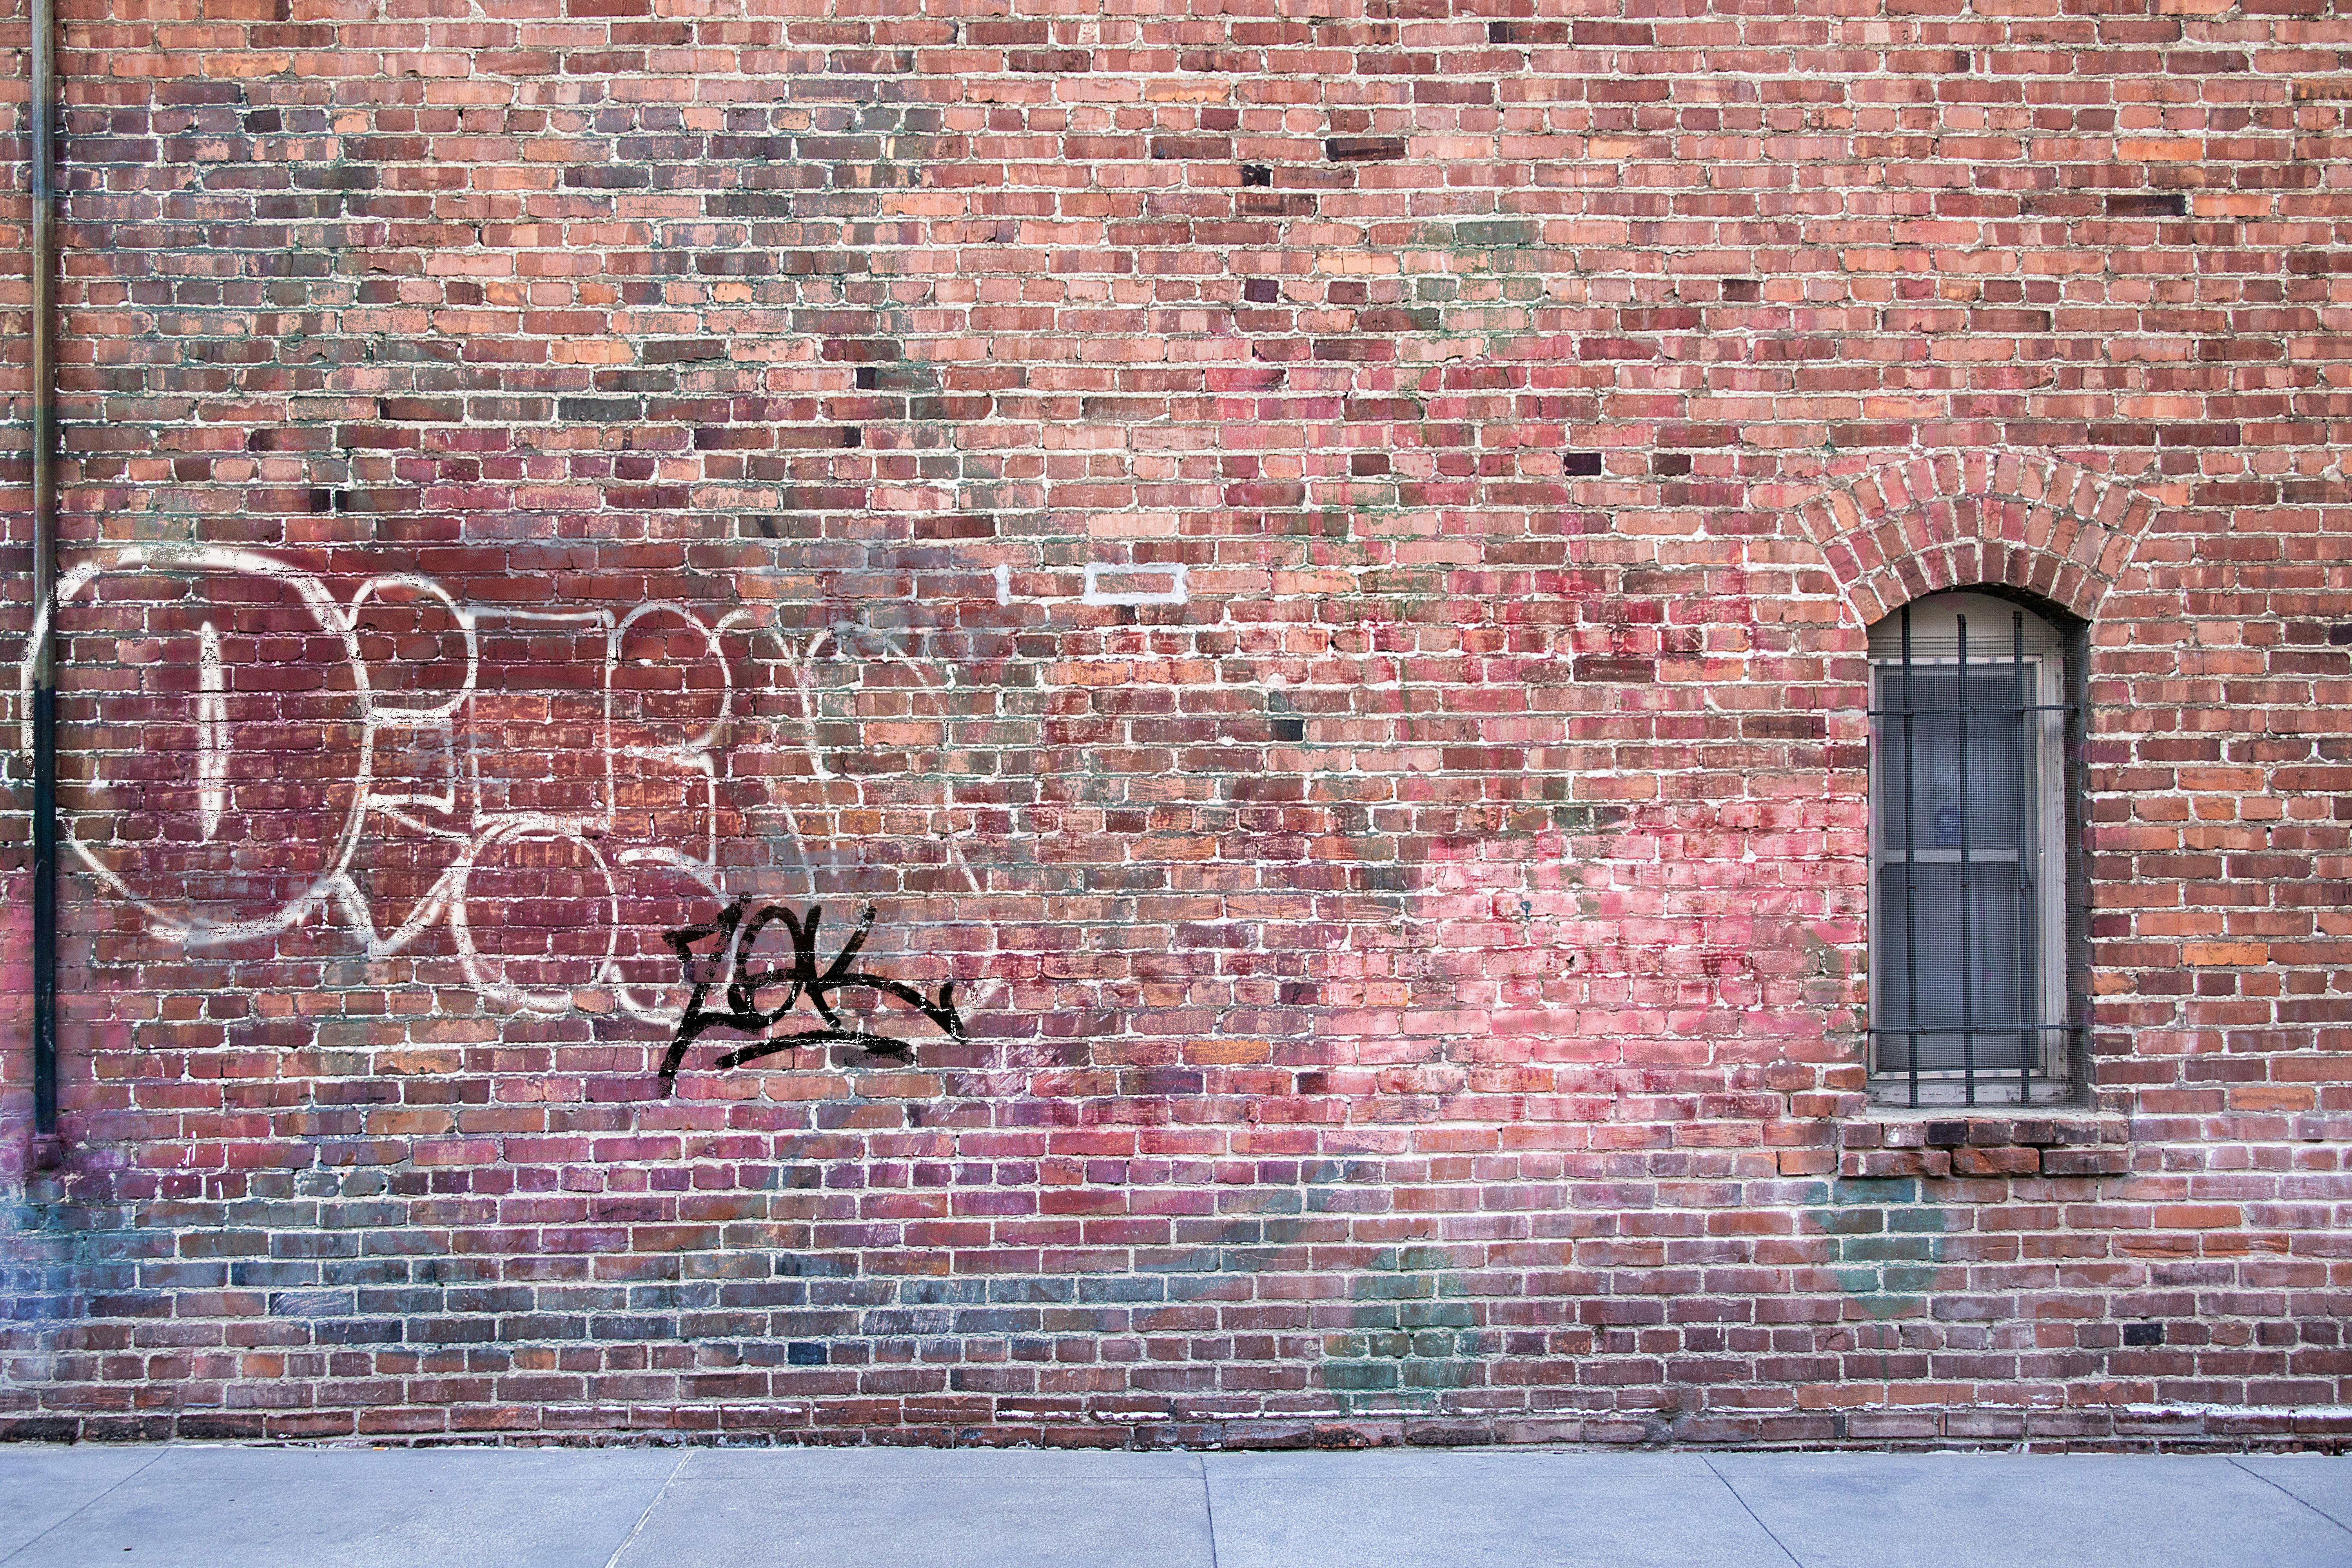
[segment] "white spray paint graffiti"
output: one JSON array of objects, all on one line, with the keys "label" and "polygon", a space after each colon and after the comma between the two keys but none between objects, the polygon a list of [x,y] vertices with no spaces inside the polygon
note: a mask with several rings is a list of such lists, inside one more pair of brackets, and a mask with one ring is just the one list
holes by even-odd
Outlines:
[{"label": "white spray paint graffiti", "polygon": [[[103,850],[68,831],[70,848],[100,883],[143,910],[154,933],[202,947],[286,932],[325,906],[342,918],[374,960],[400,953],[436,923],[446,922],[467,981],[496,1006],[555,1013],[575,1005],[575,987],[514,984],[480,949],[470,884],[484,858],[530,845],[561,849],[584,864],[605,917],[601,954],[578,984],[609,991],[625,1012],[657,1022],[677,1016],[654,987],[625,983],[617,967],[624,913],[615,867],[665,867],[717,893],[715,749],[730,716],[734,696],[716,627],[682,604],[655,602],[628,610],[551,613],[460,602],[432,579],[410,574],[378,575],[361,584],[343,605],[318,576],[264,553],[209,546],[146,545],[77,566],[59,582],[56,604],[61,614],[111,574],[166,574],[245,580],[288,589],[341,655],[357,719],[349,806],[341,822],[325,826],[322,869],[307,884],[264,912],[226,920],[170,907],[169,901],[132,884]],[[602,673],[591,697],[599,757],[590,796],[568,810],[517,806],[507,800],[491,748],[457,744],[468,711],[480,700],[485,637],[565,635],[601,645]],[[623,740],[614,707],[625,649],[634,628],[673,619],[718,672],[716,721],[672,741]],[[368,608],[407,595],[438,606],[463,642],[462,676],[441,700],[419,704],[375,689],[361,641]],[[200,832],[209,843],[231,811],[230,757],[236,746],[221,633],[208,618],[197,637],[196,755]],[[387,826],[454,847],[455,856],[412,910],[387,931],[352,868],[363,844]],[[615,770],[666,770],[687,785],[701,830],[687,847],[645,846],[605,851],[616,821]],[[409,759],[433,758],[432,769],[410,768],[411,777],[381,777],[380,758],[394,739]],[[34,648],[52,634],[52,612],[43,610],[31,634]]]},{"label": "white spray paint graffiti", "polygon": [[206,619],[200,630],[200,697],[197,703],[198,767],[202,799],[200,829],[206,843],[215,837],[226,805],[226,784],[232,744],[228,732],[226,699],[226,677],[220,635],[215,623]]},{"label": "white spray paint graffiti", "polygon": [[[1190,603],[1187,565],[1129,567],[1090,563],[1084,568],[1081,598],[1084,604],[1096,606],[1118,605],[1182,605]],[[1151,589],[1134,585],[1138,580],[1159,580],[1167,585]],[[1114,585],[1105,585],[1108,578]]]},{"label": "white spray paint graffiti", "polygon": [[[30,705],[34,657],[53,633],[53,617],[110,571],[135,572],[146,569],[241,574],[289,587],[320,632],[339,643],[354,675],[356,701],[370,707],[365,668],[353,626],[324,584],[313,576],[269,557],[239,551],[199,547],[150,546],[121,552],[110,563],[79,564],[60,580],[54,606],[37,608],[22,676],[23,747],[31,750]],[[67,843],[100,883],[146,911],[156,932],[199,943],[228,942],[281,932],[300,921],[333,893],[331,878],[322,878],[268,914],[228,922],[177,917],[144,898],[111,866],[68,826]],[[225,770],[228,751],[217,628],[206,623],[209,637],[200,633],[199,752],[197,762],[207,839],[219,829],[220,816],[210,809],[216,797],[226,810]],[[347,865],[357,845],[362,812],[355,807],[334,830],[325,855],[331,865]],[[364,730],[357,744],[357,773],[364,781],[373,748],[373,725]],[[100,775],[91,784],[101,791],[108,782]]]},{"label": "white spray paint graffiti", "polygon": [[[1089,563],[1081,567],[1080,591],[1076,602],[1090,606],[1185,605],[1191,603],[1188,563],[1127,565],[1107,563]],[[1020,602],[1048,605],[1073,602],[1068,595],[1032,592],[1015,595],[1012,564],[999,562],[992,568],[995,602],[1005,607]]]},{"label": "white spray paint graffiti", "polygon": [[[861,626],[846,626],[817,631],[803,643],[771,627],[759,634],[773,652],[781,679],[795,692],[800,745],[814,777],[832,784],[848,777],[822,735],[820,718],[825,700],[819,672],[829,666],[879,667],[899,668],[927,694],[937,699],[958,685],[954,668],[940,668],[912,656],[898,638]],[[947,859],[968,891],[978,893],[982,885],[953,832],[939,835]],[[770,804],[782,817],[796,846],[803,842],[801,825],[788,805],[777,800]],[[862,653],[849,645],[853,640],[866,643],[872,650]]]},{"label": "white spray paint graffiti", "polygon": [[[53,634],[53,616],[94,597],[108,577],[174,576],[212,580],[216,596],[250,601],[269,589],[293,600],[330,650],[349,704],[348,807],[312,822],[314,874],[262,910],[227,919],[140,885],[109,849],[67,830],[70,849],[102,886],[142,911],[153,934],[201,948],[278,934],[322,912],[341,920],[371,960],[398,956],[436,928],[445,928],[467,982],[491,1005],[509,1010],[563,1013],[600,991],[628,1015],[669,1026],[679,1017],[675,988],[625,974],[625,881],[634,868],[673,873],[714,898],[725,896],[718,858],[718,754],[736,717],[738,690],[722,637],[743,632],[765,646],[778,687],[793,692],[798,714],[784,744],[803,753],[811,778],[859,789],[826,743],[818,721],[830,690],[860,689],[869,669],[893,668],[934,698],[951,689],[957,678],[910,656],[897,640],[846,627],[795,637],[737,611],[708,621],[687,604],[657,600],[628,610],[541,611],[461,601],[431,577],[404,573],[368,577],[341,603],[321,577],[270,555],[223,547],[159,543],[124,550],[70,570],[32,628],[31,650]],[[567,857],[582,868],[599,931],[589,931],[585,965],[564,984],[518,983],[481,949],[484,922],[498,923],[498,900],[478,898],[474,883],[486,863],[530,855]],[[194,635],[193,766],[198,833],[207,846],[237,818],[236,683],[221,626],[208,615]],[[562,790],[549,778],[506,771],[519,715],[497,710],[520,697],[533,706],[567,697],[588,705],[568,739],[586,738],[594,771],[584,798],[519,800]],[[365,647],[372,613],[432,611],[463,650],[445,662],[454,679],[438,693],[386,689]],[[657,660],[628,656],[639,637],[700,668],[713,707],[696,722],[625,722],[631,677]],[[366,849],[392,840],[445,845],[450,856],[406,912],[385,914],[358,864]],[[622,797],[658,793],[663,782],[684,790],[685,840],[621,847]],[[562,644],[576,652],[571,691],[501,691],[489,649],[503,639],[520,644],[527,674],[565,673]],[[951,834],[940,836],[958,882],[976,893],[982,884]],[[797,858],[807,864],[800,824],[788,801],[771,797]],[[547,744],[522,760],[543,765],[568,740],[551,716]],[[102,774],[90,780],[96,796],[110,787]]]}]

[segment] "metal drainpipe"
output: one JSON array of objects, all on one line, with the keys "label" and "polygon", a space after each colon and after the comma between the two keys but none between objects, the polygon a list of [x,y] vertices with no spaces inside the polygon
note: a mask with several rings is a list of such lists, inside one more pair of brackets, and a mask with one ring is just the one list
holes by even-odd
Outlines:
[{"label": "metal drainpipe", "polygon": [[33,415],[31,457],[34,521],[31,616],[37,636],[31,651],[34,745],[33,838],[34,842],[33,1065],[36,1136],[46,1139],[56,1134],[58,1109],[58,728],[54,611],[58,510],[56,372],[54,360],[57,258],[55,171],[58,104],[55,0],[31,0],[31,300],[29,326]]}]

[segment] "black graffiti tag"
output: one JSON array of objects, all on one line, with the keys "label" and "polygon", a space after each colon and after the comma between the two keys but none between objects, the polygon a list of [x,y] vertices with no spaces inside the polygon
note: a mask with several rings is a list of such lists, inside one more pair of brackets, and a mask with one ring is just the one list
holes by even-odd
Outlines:
[{"label": "black graffiti tag", "polygon": [[[881,1055],[905,1056],[912,1043],[845,1023],[832,1002],[836,992],[865,988],[912,1008],[949,1036],[960,1039],[964,1032],[952,998],[953,981],[941,982],[936,1001],[909,984],[851,967],[872,928],[877,912],[869,906],[840,950],[821,971],[815,946],[824,907],[811,905],[803,918],[782,906],[765,903],[753,911],[751,897],[737,898],[710,922],[666,931],[663,940],[677,955],[691,993],[660,1069],[661,1093],[668,1096],[690,1045],[712,1028],[763,1037],[721,1056],[715,1066],[729,1069],[789,1049],[832,1044],[851,1044]],[[759,941],[770,926],[780,922],[792,940],[789,963],[763,970],[751,967]],[[804,1000],[813,1013],[799,1015],[820,1026],[771,1037],[766,1033],[795,1014]],[[705,1005],[711,994],[723,986],[724,1008]],[[762,995],[782,990],[782,1002],[761,1007]],[[717,948],[698,952],[695,945],[716,938]]]}]

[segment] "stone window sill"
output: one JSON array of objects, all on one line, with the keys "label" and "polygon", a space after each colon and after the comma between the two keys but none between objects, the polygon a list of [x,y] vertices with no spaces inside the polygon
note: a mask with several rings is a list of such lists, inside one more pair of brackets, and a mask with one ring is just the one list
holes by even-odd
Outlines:
[{"label": "stone window sill", "polygon": [[2125,1117],[2085,1113],[1955,1113],[1948,1110],[1909,1112],[1877,1108],[1841,1128],[1840,1175],[1847,1177],[2003,1178],[2121,1175],[2129,1170],[2128,1126]]}]

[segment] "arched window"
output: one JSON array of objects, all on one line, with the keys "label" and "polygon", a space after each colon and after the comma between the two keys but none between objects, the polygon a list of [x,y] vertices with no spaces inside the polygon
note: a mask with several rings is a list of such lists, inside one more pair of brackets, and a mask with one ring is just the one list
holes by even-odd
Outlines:
[{"label": "arched window", "polygon": [[2080,851],[2080,637],[2020,605],[1984,593],[1937,594],[1908,605],[1871,628],[1871,1084],[1874,1100],[1909,1106],[2013,1105],[2073,1100],[2084,1086],[2081,1021],[2086,946]]}]

